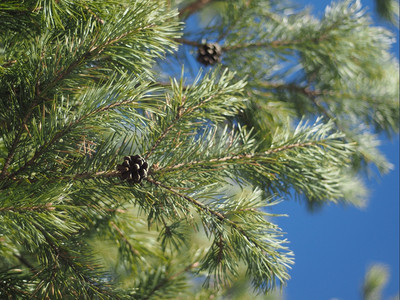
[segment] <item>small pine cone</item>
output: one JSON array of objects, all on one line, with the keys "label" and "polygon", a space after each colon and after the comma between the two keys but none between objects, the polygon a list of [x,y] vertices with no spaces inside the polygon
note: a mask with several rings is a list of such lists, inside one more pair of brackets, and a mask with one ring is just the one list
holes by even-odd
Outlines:
[{"label": "small pine cone", "polygon": [[147,177],[148,169],[148,163],[139,155],[135,155],[133,156],[125,156],[124,159],[123,163],[119,165],[117,165],[117,169],[120,173],[120,177],[122,180],[126,180],[129,182],[136,183],[140,183],[143,179]]},{"label": "small pine cone", "polygon": [[201,45],[198,49],[198,55],[197,60],[204,65],[208,66],[209,65],[213,65],[221,61],[221,58],[222,50],[219,44],[215,43],[208,43]]}]

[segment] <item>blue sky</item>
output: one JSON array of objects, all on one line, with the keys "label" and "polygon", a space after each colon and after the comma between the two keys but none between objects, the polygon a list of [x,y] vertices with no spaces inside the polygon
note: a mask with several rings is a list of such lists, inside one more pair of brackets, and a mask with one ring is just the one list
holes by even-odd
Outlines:
[{"label": "blue sky", "polygon": [[384,299],[388,299],[398,293],[399,289],[399,159],[399,143],[398,139],[394,142],[385,141],[385,145],[381,148],[395,166],[395,170],[382,178],[380,182],[369,181],[369,187],[372,193],[368,207],[362,210],[350,207],[331,205],[314,214],[310,214],[300,203],[289,201],[280,204],[279,212],[289,214],[289,218],[281,218],[278,222],[281,228],[285,231],[290,242],[290,247],[294,252],[296,261],[291,272],[292,277],[285,291],[285,299],[289,300],[296,299],[360,299],[360,287],[367,267],[373,263],[384,263],[390,268],[391,274],[390,280],[384,291]]},{"label": "blue sky", "polygon": [[[288,201],[279,204],[279,212],[289,214],[288,218],[279,218],[278,222],[281,228],[287,233],[287,237],[290,242],[290,247],[295,253],[295,264],[291,272],[291,278],[284,292],[286,300],[305,299],[315,300],[336,299],[347,300],[360,299],[360,289],[367,267],[374,263],[382,263],[388,266],[390,270],[390,279],[383,293],[383,300],[389,299],[399,293],[399,140],[398,136],[391,141],[383,137],[380,149],[388,158],[394,166],[394,170],[378,179],[368,180],[368,186],[371,192],[368,208],[361,210],[355,208],[332,205],[325,207],[320,211],[312,214],[307,212],[305,207],[300,202]],[[392,30],[396,30],[397,42],[393,48],[394,55],[399,56],[398,29],[376,17],[373,0],[363,0],[362,4],[372,16],[376,25],[387,27]],[[295,0],[292,2],[312,6],[313,13],[317,16],[321,16],[325,8],[331,1],[318,1]]]}]

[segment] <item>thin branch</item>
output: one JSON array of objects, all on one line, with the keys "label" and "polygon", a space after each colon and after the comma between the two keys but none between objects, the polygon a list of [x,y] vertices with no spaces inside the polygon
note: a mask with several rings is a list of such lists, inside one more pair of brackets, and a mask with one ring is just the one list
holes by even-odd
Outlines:
[{"label": "thin branch", "polygon": [[340,131],[344,132],[342,126],[337,122],[336,117],[333,112],[330,111],[329,108],[324,107],[318,100],[317,98],[321,96],[331,96],[333,95],[332,91],[326,90],[312,90],[306,86],[301,86],[294,84],[267,83],[263,83],[262,86],[268,88],[280,90],[287,90],[301,93],[305,95],[313,104],[326,118],[334,121],[336,126]]},{"label": "thin branch", "polygon": [[[322,41],[328,38],[327,33],[317,38],[313,38],[304,40],[279,40],[271,41],[257,42],[237,44],[235,45],[221,46],[221,50],[224,52],[242,49],[257,48],[281,48],[290,47],[307,43],[313,43],[317,44]],[[182,38],[176,38],[175,41],[184,44],[196,47],[201,47],[202,43]]]},{"label": "thin branch", "polygon": [[[99,293],[103,293],[109,295],[111,294],[105,290],[90,278],[79,270],[78,271],[77,265],[84,267],[76,263],[73,259],[74,257],[69,255],[69,249],[66,249],[58,245],[53,241],[51,236],[39,225],[35,222],[32,222],[33,226],[42,233],[46,241],[52,250],[55,255],[55,259],[64,263],[69,266],[69,267],[75,274],[79,279],[83,279],[84,282],[89,285],[91,289]],[[85,268],[94,269],[90,266],[86,265]],[[55,264],[54,267],[59,268],[58,264]],[[34,293],[35,295],[39,289],[37,288]]]},{"label": "thin branch", "polygon": [[196,1],[191,3],[179,10],[179,18],[183,18],[183,17],[187,18],[188,17],[192,14],[201,9],[205,6],[213,1],[214,0],[196,0]]},{"label": "thin branch", "polygon": [[102,19],[87,6],[84,6],[84,7],[98,22],[103,25],[105,23],[103,19]]},{"label": "thin branch", "polygon": [[51,139],[41,146],[39,148],[35,153],[31,159],[29,160],[15,172],[8,176],[10,178],[14,177],[19,174],[34,163],[48,148],[48,147],[52,145],[66,134],[74,127],[84,120],[92,116],[101,112],[107,111],[116,107],[119,107],[123,105],[135,103],[137,102],[133,100],[126,100],[124,101],[118,102],[101,107],[83,116],[71,123],[54,135],[52,139]]},{"label": "thin branch", "polygon": [[[265,48],[275,48],[289,46],[303,43],[305,42],[300,40],[288,41],[281,41],[277,40],[279,41],[264,42],[246,43],[228,46],[221,46],[221,50],[226,52],[227,51],[235,50],[239,49],[254,48],[264,47]],[[204,44],[198,42],[182,38],[176,38],[175,41],[184,44],[196,47],[200,47]]]},{"label": "thin branch", "polygon": [[295,148],[301,148],[314,146],[317,144],[314,142],[309,142],[305,143],[298,143],[287,145],[277,148],[271,149],[265,152],[259,153],[249,154],[245,154],[229,156],[201,161],[194,161],[185,163],[181,163],[173,166],[168,166],[164,168],[160,168],[154,171],[155,172],[165,171],[169,171],[178,169],[183,168],[189,168],[193,166],[215,164],[238,160],[253,160],[258,157],[266,156]]},{"label": "thin branch", "polygon": [[164,139],[166,136],[173,128],[182,118],[185,115],[192,112],[206,103],[217,96],[219,94],[215,94],[201,101],[196,105],[185,109],[182,105],[178,109],[175,117],[171,124],[165,129],[155,142],[149,152],[147,152],[143,157],[147,160],[154,151],[160,144]]},{"label": "thin branch", "polygon": [[[231,230],[235,230],[249,243],[246,247],[253,247],[260,251],[263,255],[268,256],[266,246],[262,244],[262,242],[255,237],[250,235],[245,229],[235,222],[231,220],[222,213],[212,209],[206,205],[191,197],[187,195],[183,194],[179,192],[174,188],[166,185],[162,183],[151,178],[147,178],[147,181],[170,192],[171,193],[182,198],[186,200],[195,206],[199,213],[202,212],[212,216],[216,218],[221,224],[225,224],[231,227]],[[274,261],[276,260],[276,256],[272,254],[271,256]],[[276,262],[270,262],[271,266],[268,267],[272,267]],[[218,231],[212,233],[215,235],[218,235]]]},{"label": "thin branch", "polygon": [[100,171],[95,173],[91,173],[87,172],[74,175],[70,177],[63,177],[59,178],[62,180],[64,179],[81,180],[91,179],[98,178],[107,178],[118,177],[120,174],[120,172],[116,170],[111,170],[113,171]]},{"label": "thin branch", "polygon": [[166,128],[153,145],[149,152],[147,152],[144,156],[145,160],[149,159],[148,158],[154,151],[159,145],[169,132],[178,122],[180,119],[179,112],[171,124]]},{"label": "thin branch", "polygon": [[134,254],[136,257],[140,256],[140,254],[138,250],[134,248],[132,244],[129,242],[124,233],[112,220],[110,223],[112,227],[116,230],[124,242],[125,243],[128,245],[130,252]]},{"label": "thin branch", "polygon": [[265,250],[259,243],[259,242],[252,237],[248,235],[246,231],[239,225],[233,221],[227,218],[224,214],[212,209],[206,205],[191,197],[187,195],[183,194],[179,192],[174,188],[166,185],[149,177],[145,179],[151,183],[162,188],[167,190],[173,194],[182,198],[183,198],[195,206],[198,210],[206,213],[215,217],[220,221],[229,225],[235,229],[239,232],[250,242],[255,246],[263,251]]},{"label": "thin branch", "polygon": [[146,180],[151,183],[155,185],[163,188],[169,191],[173,194],[185,199],[186,200],[191,203],[197,208],[200,210],[204,211],[216,217],[220,220],[223,221],[225,220],[225,216],[224,216],[220,213],[209,208],[209,207],[193,198],[181,193],[177,191],[173,188],[169,186],[167,186],[162,183],[151,178],[147,177]]},{"label": "thin branch", "polygon": [[26,258],[19,254],[15,254],[14,252],[14,257],[15,257],[24,265],[29,268],[32,273],[34,274],[38,274],[38,272],[35,268]]},{"label": "thin branch", "polygon": [[[141,31],[155,26],[154,24],[150,24],[141,28],[134,29],[126,32],[117,37],[108,40],[101,45],[93,46],[86,52],[81,55],[80,57],[70,64],[68,68],[64,70],[59,70],[58,75],[47,85],[45,90],[43,90],[43,94],[46,92],[55,86],[56,86],[58,82],[62,80],[72,72],[77,67],[82,64],[82,62],[90,58],[103,52],[105,48],[119,41],[129,35],[133,33]],[[96,40],[94,37],[92,44],[93,45]]]},{"label": "thin branch", "polygon": [[[50,180],[46,181],[46,185],[47,184],[59,181],[65,181],[86,180],[98,178],[109,178],[118,177],[120,176],[120,172],[116,170],[112,170],[110,171],[101,171],[93,173],[87,172],[72,175],[68,175],[56,177],[53,176]],[[16,183],[21,183],[19,184],[25,183],[27,182],[26,178],[20,178],[12,177],[11,179]],[[35,178],[29,179],[29,184],[32,184],[38,182],[39,180]],[[2,208],[4,209],[0,209],[0,213],[3,210],[15,210],[12,208]],[[41,208],[40,206],[36,206],[35,205],[34,210],[40,210]],[[8,187],[9,186],[5,185],[0,188],[0,189],[4,189]],[[22,208],[18,208],[16,209],[20,209]]]},{"label": "thin branch", "polygon": [[223,52],[241,49],[258,48],[277,48],[290,46],[297,45],[305,42],[301,40],[286,41],[282,41],[276,40],[278,41],[264,42],[246,43],[228,46],[222,46],[221,48]]},{"label": "thin branch", "polygon": [[[16,152],[17,147],[20,141],[22,135],[24,131],[25,130],[23,126],[21,126],[14,139],[7,157],[4,163],[3,168],[0,174],[0,180],[4,179],[8,174],[8,169],[13,158]],[[39,100],[38,96],[33,102],[29,109],[28,109],[26,114],[22,121],[22,125],[27,123],[33,111],[34,107],[38,104]],[[8,176],[11,177],[13,176]]]},{"label": "thin branch", "polygon": [[6,68],[11,66],[17,62],[16,60],[11,60],[7,62],[6,62],[0,66],[4,67],[2,68]]},{"label": "thin branch", "polygon": [[292,83],[285,83],[267,82],[263,82],[259,84],[263,87],[270,89],[283,90],[287,90],[302,93],[306,95],[307,96],[313,96],[315,97],[325,95],[329,95],[330,92],[326,90],[320,91],[322,90],[312,90],[308,87],[306,86],[302,86]]},{"label": "thin branch", "polygon": [[190,40],[189,40],[182,38],[176,38],[173,40],[179,43],[188,45],[193,46],[198,48],[199,47],[203,45],[202,43]]},{"label": "thin branch", "polygon": [[22,207],[13,207],[15,206],[7,207],[2,207],[0,208],[0,212],[9,212],[7,211],[16,212],[40,211],[51,211],[56,209],[53,205],[52,203],[46,203],[48,204],[34,206]]},{"label": "thin branch", "polygon": [[142,298],[142,300],[147,300],[151,298],[153,294],[164,286],[169,282],[173,280],[182,274],[189,271],[190,270],[199,266],[199,262],[195,262],[186,267],[182,270],[166,278],[158,283],[146,297]]}]

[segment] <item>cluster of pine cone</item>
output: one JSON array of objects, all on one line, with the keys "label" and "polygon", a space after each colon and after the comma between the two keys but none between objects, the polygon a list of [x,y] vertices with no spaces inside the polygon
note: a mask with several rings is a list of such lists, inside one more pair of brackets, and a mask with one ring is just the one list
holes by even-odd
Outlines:
[{"label": "cluster of pine cone", "polygon": [[120,175],[121,179],[126,180],[129,182],[136,183],[140,183],[143,179],[147,177],[148,169],[148,163],[139,155],[136,155],[132,156],[126,156],[125,155],[124,160],[123,164],[117,165],[117,169],[120,173]]},{"label": "cluster of pine cone", "polygon": [[208,43],[201,45],[198,49],[198,55],[197,60],[201,63],[206,66],[211,65],[213,65],[221,61],[221,58],[222,50],[219,44],[215,43]]}]

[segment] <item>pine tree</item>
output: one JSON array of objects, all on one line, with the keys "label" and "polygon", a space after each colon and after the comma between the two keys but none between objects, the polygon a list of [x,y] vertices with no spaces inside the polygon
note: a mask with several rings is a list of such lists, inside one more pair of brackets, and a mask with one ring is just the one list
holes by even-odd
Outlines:
[{"label": "pine tree", "polygon": [[389,271],[386,265],[376,263],[376,264],[371,265],[366,273],[362,288],[362,300],[382,300],[382,291],[384,287],[387,283],[389,276]]},{"label": "pine tree", "polygon": [[330,5],[321,19],[314,18],[307,10],[292,9],[281,1],[251,0],[215,1],[210,0],[182,1],[132,0],[116,1],[27,0],[22,2],[3,1],[0,5],[0,293],[2,299],[203,299],[248,296],[251,291],[266,293],[287,282],[294,259],[283,233],[273,222],[270,207],[294,196],[314,210],[328,202],[364,206],[367,192],[359,173],[376,169],[384,173],[390,169],[390,164],[378,150],[378,134],[392,135],[399,130],[398,61],[388,53],[394,36],[386,30],[374,26],[358,1],[346,1]]}]

